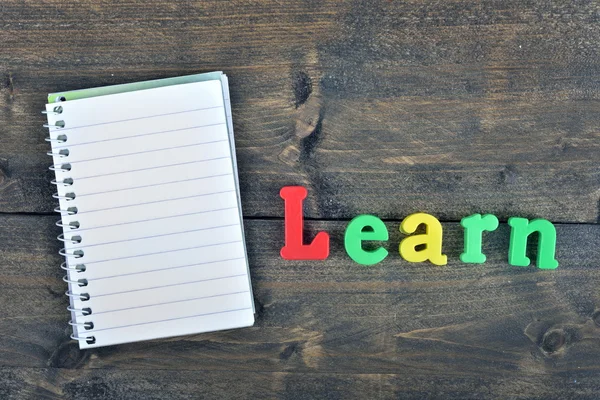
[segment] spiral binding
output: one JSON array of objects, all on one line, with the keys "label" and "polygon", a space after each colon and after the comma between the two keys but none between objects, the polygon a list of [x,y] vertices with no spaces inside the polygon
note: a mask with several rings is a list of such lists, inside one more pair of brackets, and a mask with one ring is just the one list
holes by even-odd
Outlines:
[{"label": "spiral binding", "polygon": [[[72,299],[77,299],[83,302],[90,301],[91,295],[83,290],[77,294],[71,291],[88,286],[88,280],[84,278],[76,279],[75,276],[86,271],[86,265],[77,261],[84,256],[84,250],[78,248],[74,250],[59,249],[59,254],[65,257],[66,261],[59,266],[67,272],[62,281],[68,282],[70,289],[64,294]],[[95,323],[87,318],[93,313],[90,307],[75,308],[70,306],[66,309],[76,317],[68,322],[75,329],[82,327],[85,331],[93,331]],[[76,233],[82,227],[78,220],[64,223],[62,218],[55,223],[69,234],[62,233],[56,238],[60,241],[71,244],[82,244],[82,237]],[[56,151],[52,150],[46,153],[56,161],[48,168],[52,171],[68,173],[72,170],[72,166],[68,161],[70,151],[66,147]],[[53,198],[57,199],[62,202],[68,202],[74,205],[64,208],[58,207],[53,210],[63,216],[72,216],[77,214],[79,210],[74,203],[76,196],[75,192],[66,189],[66,193],[60,196],[58,192],[53,194]],[[68,135],[59,133],[55,137],[49,136],[44,139],[48,142],[60,144],[68,142]],[[71,177],[60,180],[56,178],[50,182],[54,185],[67,188],[73,185],[74,181]],[[75,333],[70,336],[74,340],[93,344],[97,341],[94,335],[79,336]],[[66,127],[64,118],[53,123],[43,124],[47,128],[56,128],[51,133]],[[65,110],[63,105],[56,105],[49,111],[42,111],[42,113],[55,116],[62,114]],[[57,97],[57,103],[67,100],[63,97]],[[79,323],[80,318],[85,320]]]}]

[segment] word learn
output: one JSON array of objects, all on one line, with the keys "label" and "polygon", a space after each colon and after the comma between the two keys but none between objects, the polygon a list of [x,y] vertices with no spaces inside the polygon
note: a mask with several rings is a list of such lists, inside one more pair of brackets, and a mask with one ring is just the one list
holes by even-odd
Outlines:
[{"label": "word learn", "polygon": [[[310,244],[303,244],[303,201],[307,196],[307,190],[300,186],[286,186],[281,189],[280,194],[285,203],[285,244],[281,251],[282,258],[289,260],[325,260],[329,254],[329,233],[319,232]],[[415,213],[405,218],[401,223],[399,229],[404,234],[409,235],[400,242],[399,251],[401,257],[410,262],[420,262],[429,261],[436,265],[447,265],[447,256],[442,253],[442,227],[438,219],[426,213]],[[543,219],[529,220],[525,218],[512,217],[507,221],[511,228],[508,261],[510,265],[525,267],[530,266],[530,259],[526,256],[527,242],[530,235],[535,232],[539,234],[536,265],[541,269],[556,269],[559,265],[555,258],[556,230],[552,223]],[[344,243],[347,254],[356,262],[363,265],[371,265],[379,263],[387,257],[388,251],[381,247],[374,249],[363,249],[362,241],[387,241],[389,237],[388,231],[382,220],[372,215],[359,215],[350,221],[345,231]],[[486,257],[482,252],[482,238],[484,230],[490,232],[496,230],[499,224],[498,218],[491,214],[474,214],[460,220],[464,231],[464,251],[460,256],[460,260],[465,263],[485,263]],[[425,225],[425,234],[414,234],[420,225]]]}]

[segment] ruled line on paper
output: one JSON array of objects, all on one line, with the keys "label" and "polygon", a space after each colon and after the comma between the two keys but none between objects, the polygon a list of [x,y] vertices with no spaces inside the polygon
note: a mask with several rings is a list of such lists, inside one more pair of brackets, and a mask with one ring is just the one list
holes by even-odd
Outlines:
[{"label": "ruled line on paper", "polygon": [[141,240],[150,239],[154,238],[174,235],[208,230],[228,227],[235,226],[239,225],[239,223],[230,224],[212,227],[203,228],[191,230],[182,231],[149,236],[144,237],[123,239],[115,241],[110,242],[98,243],[87,245],[83,244],[83,240],[81,246],[77,247],[70,247],[69,250],[80,250],[98,246],[119,243]]},{"label": "ruled line on paper", "polygon": [[164,305],[178,303],[205,299],[232,295],[239,294],[249,293],[249,291],[241,291],[237,292],[233,292],[227,293],[208,296],[187,299],[179,300],[168,302],[159,303],[147,305],[138,306],[126,308],[98,312],[94,312],[93,315],[97,315],[116,312],[149,307]]},{"label": "ruled line on paper", "polygon": [[123,188],[119,189],[110,190],[99,192],[86,193],[82,194],[77,193],[77,197],[91,196],[94,195],[110,193],[128,190],[132,190],[137,189],[151,187],[166,185],[170,184],[174,184],[212,178],[226,176],[233,174],[231,173],[223,173],[225,174],[220,174],[193,178],[175,181],[172,181],[154,184],[144,185],[140,186]]},{"label": "ruled line on paper", "polygon": [[180,214],[169,216],[159,217],[141,220],[120,223],[108,225],[104,225],[87,228],[77,229],[72,230],[71,233],[74,233],[96,229],[105,228],[124,225],[131,224],[147,222],[164,219],[180,217],[185,216],[190,216],[199,214],[215,212],[233,209],[237,209],[237,206],[230,207],[217,209],[201,211],[190,213]]},{"label": "ruled line on paper", "polygon": [[[82,229],[62,228],[67,237],[82,233],[83,242],[75,247],[66,246],[72,251],[89,249],[81,259],[66,258],[69,266],[79,261],[88,265],[89,287],[90,297],[96,300],[97,329],[83,330],[81,324],[73,328],[76,335],[97,333],[98,345],[114,344],[146,338],[158,338],[198,330],[213,330],[250,324],[253,308],[242,222],[230,106],[221,82],[195,83],[183,90],[160,88],[122,96],[90,98],[80,105],[71,123],[64,129],[50,129],[52,138],[65,133],[68,141],[53,147],[53,152],[71,148],[74,185],[70,189],[81,199],[77,215],[62,216],[62,222],[79,221]],[[87,317],[75,316],[75,322],[82,322]],[[57,172],[58,177],[69,177],[69,173]],[[54,161],[69,163],[69,158],[59,159]],[[69,289],[77,285],[72,280]],[[79,347],[89,347],[83,341]]]},{"label": "ruled line on paper", "polygon": [[231,261],[235,261],[245,259],[245,257],[239,257],[235,258],[225,259],[219,260],[209,261],[201,263],[190,264],[177,266],[173,267],[162,268],[137,272],[127,273],[117,275],[113,275],[104,277],[87,279],[89,282],[119,277],[149,273],[168,270],[184,268],[204,265],[224,262]]},{"label": "ruled line on paper", "polygon": [[227,159],[232,158],[229,156],[218,157],[209,159],[197,160],[181,163],[171,164],[145,168],[133,170],[123,171],[105,174],[83,177],[78,177],[77,180],[96,178],[100,177],[117,175],[121,174],[137,172],[148,170],[152,170],[156,169],[165,168],[184,165],[204,162],[208,162],[217,160],[222,159]]},{"label": "ruled line on paper", "polygon": [[93,334],[91,333],[97,332],[117,329],[130,327],[150,324],[155,323],[167,322],[177,320],[193,318],[205,316],[221,314],[234,312],[251,310],[251,307],[244,308],[234,309],[229,310],[200,314],[190,316],[174,318],[155,321],[151,321],[140,323],[128,325],[114,327],[102,329],[98,329],[86,331],[86,333]]},{"label": "ruled line on paper", "polygon": [[186,248],[169,250],[152,253],[148,253],[117,258],[109,259],[94,261],[89,262],[83,261],[86,265],[120,260],[125,259],[137,258],[145,256],[163,254],[182,251],[191,250],[200,248],[216,246],[230,244],[239,243],[243,240],[237,240],[235,241],[224,242],[198,246],[190,247]]},{"label": "ruled line on paper", "polygon": [[168,287],[181,286],[198,283],[218,280],[229,279],[248,275],[245,273],[239,274],[221,277],[218,277],[200,280],[194,281],[189,281],[171,284],[144,288],[111,293],[92,295],[91,298],[103,297],[122,294],[150,290],[159,289]]},{"label": "ruled line on paper", "polygon": [[132,207],[163,202],[173,201],[192,198],[212,195],[225,193],[234,192],[235,188],[230,190],[222,191],[218,192],[214,192],[184,197],[167,199],[163,200],[159,200],[143,203],[139,203],[130,205],[116,206],[108,208],[92,210],[79,212],[76,215],[102,211],[113,210],[113,209],[122,208]]},{"label": "ruled line on paper", "polygon": [[199,111],[219,108],[223,108],[223,105],[216,106],[187,110],[174,112],[162,114],[158,114],[140,117],[118,120],[99,123],[94,124],[84,125],[73,127],[67,127],[58,129],[55,131],[63,131],[77,129],[85,128],[89,127],[106,125],[123,122],[134,121],[145,119],[162,117],[167,116]]},{"label": "ruled line on paper", "polygon": [[171,147],[161,148],[143,151],[116,155],[110,156],[101,157],[90,159],[73,161],[71,162],[64,162],[66,163],[75,165],[81,163],[115,158],[135,155],[148,153],[182,148],[198,146],[222,142],[228,142],[230,139],[220,139],[222,140],[217,140],[205,142],[194,143],[177,146]]},{"label": "ruled line on paper", "polygon": [[60,150],[60,149],[71,148],[77,146],[92,144],[103,142],[119,140],[154,135],[166,133],[178,132],[180,131],[189,130],[206,127],[217,126],[226,124],[226,122],[220,122],[222,123],[217,123],[190,127],[171,130],[167,130],[155,132],[141,134],[128,136],[123,136],[115,138],[107,139],[100,140],[81,143],[77,143],[69,145],[57,146],[53,146],[53,149]]}]

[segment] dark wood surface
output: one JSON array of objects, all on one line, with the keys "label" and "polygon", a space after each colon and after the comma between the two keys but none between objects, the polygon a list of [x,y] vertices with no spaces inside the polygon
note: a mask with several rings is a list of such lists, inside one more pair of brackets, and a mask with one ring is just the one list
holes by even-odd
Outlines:
[{"label": "dark wood surface", "polygon": [[[598,398],[600,375],[600,3],[593,1],[302,1],[39,1],[5,0],[0,3],[0,381],[0,399],[88,399],[287,398],[291,399],[494,398],[562,399]],[[222,69],[230,78],[241,188],[257,318],[253,328],[81,351],[70,341],[55,222],[43,116],[39,113],[49,92],[184,75]],[[485,239],[486,264],[470,265],[457,261],[463,245],[459,219],[474,212],[494,213],[504,222],[511,216],[540,217],[558,223],[557,271],[512,267],[507,264],[508,230],[505,224]],[[283,238],[283,206],[278,189],[293,183],[309,188],[305,209],[309,237],[324,228],[332,234],[332,255],[325,262],[289,262],[278,258]],[[397,253],[399,221],[416,210],[435,214],[445,224],[444,251],[450,257],[447,267],[406,263]],[[348,220],[360,213],[376,214],[386,220],[391,234],[386,261],[368,268],[352,262],[343,250],[343,232]]]}]

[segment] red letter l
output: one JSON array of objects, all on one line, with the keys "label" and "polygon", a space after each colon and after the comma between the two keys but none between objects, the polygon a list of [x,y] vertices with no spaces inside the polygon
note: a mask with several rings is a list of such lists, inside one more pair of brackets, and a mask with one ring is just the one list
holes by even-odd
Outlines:
[{"label": "red letter l", "polygon": [[323,260],[327,258],[329,254],[329,235],[325,232],[319,232],[310,245],[303,245],[303,213],[302,209],[303,201],[307,196],[307,189],[300,186],[285,186],[280,191],[280,196],[285,200],[285,244],[280,253],[282,258],[288,260]]}]

